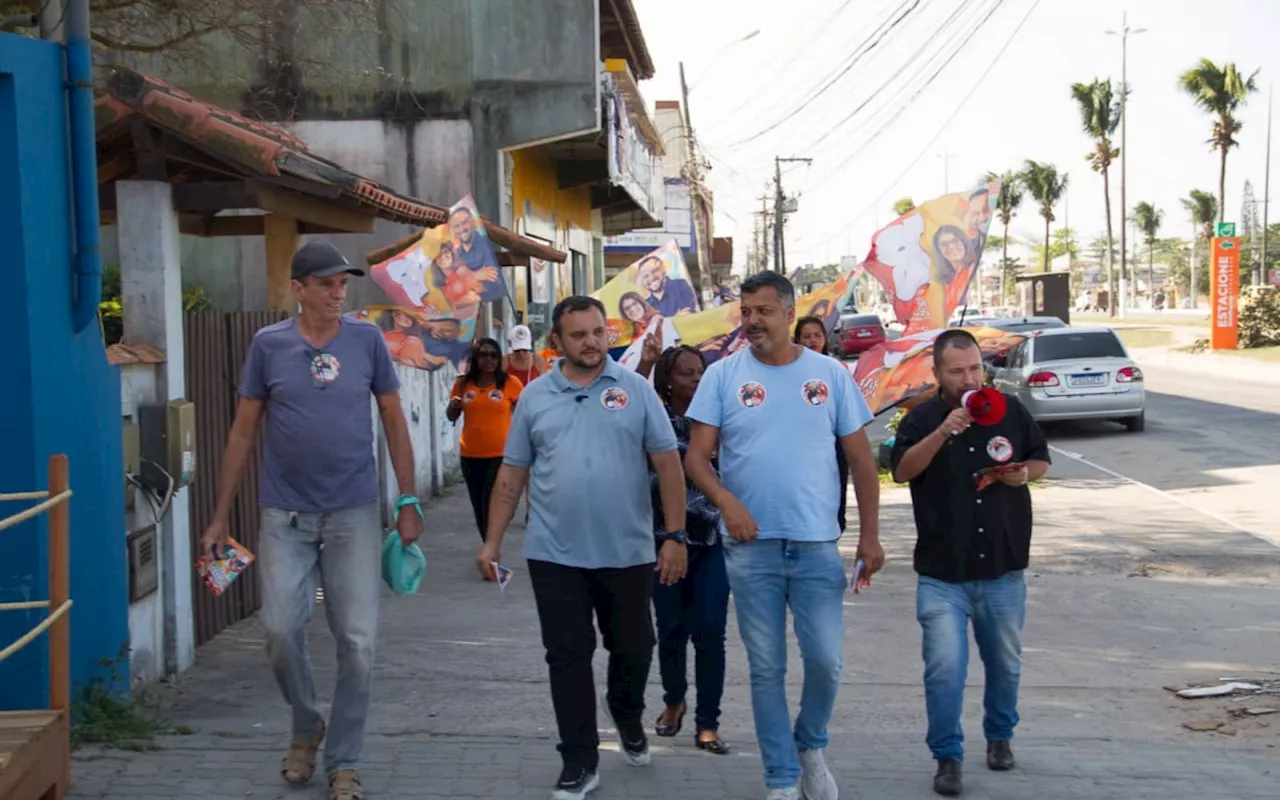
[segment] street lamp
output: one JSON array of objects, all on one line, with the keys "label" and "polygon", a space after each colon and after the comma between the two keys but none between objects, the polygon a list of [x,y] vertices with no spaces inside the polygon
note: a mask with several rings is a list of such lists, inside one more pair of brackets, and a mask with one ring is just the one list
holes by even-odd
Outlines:
[{"label": "street lamp", "polygon": [[691,93],[701,81],[711,70],[719,59],[730,49],[757,36],[761,33],[761,29],[755,29],[750,32],[728,43],[715,53],[712,59],[699,78],[694,81],[689,88]]},{"label": "street lamp", "polygon": [[1148,29],[1142,28],[1131,29],[1127,22],[1127,11],[1122,17],[1122,28],[1118,31],[1109,29],[1104,32],[1109,35],[1120,35],[1122,43],[1121,122],[1120,174],[1120,204],[1122,215],[1120,251],[1121,258],[1120,293],[1119,313],[1121,318],[1125,317],[1128,301],[1128,289],[1126,277],[1128,273],[1127,265],[1125,216],[1128,212],[1126,200],[1126,175],[1127,153],[1126,139],[1127,123],[1127,98],[1129,91],[1127,80],[1127,40],[1129,36],[1144,33]]}]

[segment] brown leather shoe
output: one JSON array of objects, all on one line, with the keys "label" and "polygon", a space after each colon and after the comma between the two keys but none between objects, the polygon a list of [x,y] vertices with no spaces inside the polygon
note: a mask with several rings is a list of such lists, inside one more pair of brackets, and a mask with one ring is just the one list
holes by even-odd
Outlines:
[{"label": "brown leather shoe", "polygon": [[933,782],[933,789],[935,793],[945,796],[959,796],[962,791],[962,775],[961,762],[953,759],[940,759]]},{"label": "brown leather shoe", "polygon": [[987,764],[990,769],[996,771],[1009,771],[1016,765],[1009,741],[988,741],[987,746]]}]

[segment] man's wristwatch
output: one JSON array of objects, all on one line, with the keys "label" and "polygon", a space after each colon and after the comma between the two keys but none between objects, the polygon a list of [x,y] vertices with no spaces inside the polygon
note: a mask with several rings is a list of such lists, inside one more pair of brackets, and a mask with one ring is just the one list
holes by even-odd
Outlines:
[{"label": "man's wristwatch", "polygon": [[688,545],[688,537],[686,531],[683,529],[667,533],[667,538],[682,545]]}]

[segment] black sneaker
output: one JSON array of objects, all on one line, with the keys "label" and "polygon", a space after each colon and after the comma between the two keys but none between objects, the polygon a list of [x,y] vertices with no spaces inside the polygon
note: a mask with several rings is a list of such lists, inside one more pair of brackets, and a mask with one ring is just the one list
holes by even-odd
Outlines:
[{"label": "black sneaker", "polygon": [[618,732],[618,738],[622,754],[629,764],[633,766],[643,766],[649,764],[651,759],[651,754],[647,736],[641,726],[636,725],[634,730],[624,731],[620,726]]},{"label": "black sneaker", "polygon": [[580,767],[565,766],[556,785],[552,795],[552,800],[583,800],[588,793],[599,787],[599,778],[596,772]]},{"label": "black sneaker", "polygon": [[937,770],[933,782],[933,789],[935,793],[945,796],[959,796],[962,791],[962,772],[961,763],[954,759],[942,759],[938,761]]}]

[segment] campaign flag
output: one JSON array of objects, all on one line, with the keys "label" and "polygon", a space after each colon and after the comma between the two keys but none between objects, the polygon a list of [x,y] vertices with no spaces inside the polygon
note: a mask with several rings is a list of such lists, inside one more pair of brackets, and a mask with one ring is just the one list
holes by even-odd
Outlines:
[{"label": "campaign flag", "polygon": [[475,320],[481,303],[500,300],[508,296],[496,255],[473,199],[469,194],[450,208],[448,223],[423,230],[421,237],[406,249],[371,267],[370,275],[387,296],[390,303],[361,309],[355,316],[379,324],[395,361],[431,371],[451,362],[455,367],[464,359],[474,336]]},{"label": "campaign flag", "polygon": [[962,303],[977,271],[1000,190],[1000,181],[993,181],[969,191],[947,194],[924,203],[875,233],[864,267],[884,288],[890,297],[898,322],[904,326],[904,336],[945,327],[952,314]]}]

